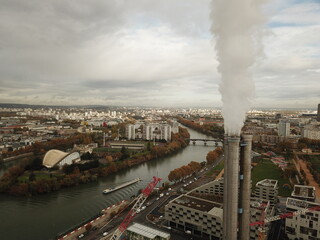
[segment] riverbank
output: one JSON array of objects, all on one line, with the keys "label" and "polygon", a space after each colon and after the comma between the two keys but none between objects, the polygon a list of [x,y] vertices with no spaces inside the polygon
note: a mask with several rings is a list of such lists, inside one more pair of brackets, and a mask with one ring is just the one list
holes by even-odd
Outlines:
[{"label": "riverbank", "polygon": [[177,117],[179,123],[196,131],[200,133],[205,134],[212,137],[220,139],[223,139],[224,133],[224,128],[219,126],[216,124],[207,124],[201,125],[192,121],[181,117]]},{"label": "riverbank", "polygon": [[[65,188],[96,181],[100,178],[116,173],[124,169],[129,169],[134,166],[152,160],[161,158],[176,153],[187,146],[188,147],[190,135],[186,128],[179,128],[179,133],[172,134],[172,141],[154,146],[147,152],[140,154],[135,154],[129,158],[114,162],[115,161],[105,164],[101,164],[97,161],[83,164],[73,164],[62,168],[63,172],[59,171],[46,171],[45,174],[41,171],[26,171],[26,169],[21,166],[15,166],[9,169],[0,179],[0,193],[5,193],[16,196],[25,196],[29,197],[34,195],[54,192],[60,190],[61,188]],[[83,166],[87,164],[87,168]]]},{"label": "riverbank", "polygon": [[[107,176],[99,179],[98,181],[67,188],[63,188],[58,191],[47,194],[36,195],[30,198],[22,197],[14,197],[7,194],[0,194],[0,220],[2,224],[0,225],[1,238],[13,240],[30,239],[34,240],[53,239],[57,234],[73,227],[99,213],[102,209],[122,201],[124,199],[130,199],[131,196],[136,195],[140,189],[144,189],[154,176],[162,178],[161,186],[167,179],[168,174],[171,170],[187,164],[193,161],[202,162],[206,160],[207,153],[215,148],[214,144],[209,144],[205,146],[201,143],[195,145],[191,144],[176,153],[155,160],[151,160]],[[131,180],[139,176],[143,181],[106,195],[101,193],[107,186],[116,186],[124,182]],[[205,138],[206,136],[188,128],[191,138]],[[104,230],[109,232],[109,228]]]}]

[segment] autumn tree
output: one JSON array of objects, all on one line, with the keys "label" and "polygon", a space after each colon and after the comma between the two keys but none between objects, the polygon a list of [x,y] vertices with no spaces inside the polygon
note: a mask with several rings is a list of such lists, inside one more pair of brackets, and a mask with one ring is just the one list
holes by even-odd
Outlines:
[{"label": "autumn tree", "polygon": [[90,231],[92,228],[92,224],[90,223],[86,224],[85,227],[86,231]]}]

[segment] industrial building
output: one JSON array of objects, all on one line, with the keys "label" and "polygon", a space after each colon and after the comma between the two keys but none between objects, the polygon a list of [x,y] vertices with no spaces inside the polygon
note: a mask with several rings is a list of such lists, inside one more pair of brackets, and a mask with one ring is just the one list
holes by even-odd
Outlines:
[{"label": "industrial building", "polygon": [[154,229],[138,223],[135,223],[133,224],[127,228],[126,233],[126,239],[131,240],[169,240],[170,238],[170,234],[165,232]]},{"label": "industrial building", "polygon": [[250,226],[250,223],[263,221],[265,217],[272,216],[275,214],[275,204],[277,203],[278,191],[278,183],[276,180],[268,179],[258,182],[255,188],[255,192],[251,195],[251,152],[252,135],[243,135],[241,138],[237,136],[225,136],[224,147],[225,160],[224,173],[224,177],[203,185],[177,198],[170,201],[165,208],[165,218],[171,227],[190,232],[194,235],[204,239],[243,240],[266,239],[269,228],[268,224],[261,226],[254,225]]}]

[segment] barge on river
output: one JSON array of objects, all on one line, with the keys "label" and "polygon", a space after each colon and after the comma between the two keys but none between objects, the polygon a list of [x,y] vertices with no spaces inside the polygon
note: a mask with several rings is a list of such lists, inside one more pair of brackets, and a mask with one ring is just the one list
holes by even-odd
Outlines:
[{"label": "barge on river", "polygon": [[120,189],[135,183],[141,181],[141,179],[140,178],[136,178],[130,181],[117,186],[113,188],[108,188],[104,190],[103,191],[104,194],[107,194]]}]

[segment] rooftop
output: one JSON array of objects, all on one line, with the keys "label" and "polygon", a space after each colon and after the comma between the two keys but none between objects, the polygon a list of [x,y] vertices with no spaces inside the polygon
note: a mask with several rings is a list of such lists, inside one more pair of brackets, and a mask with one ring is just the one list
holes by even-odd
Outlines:
[{"label": "rooftop", "polygon": [[257,182],[256,187],[260,186],[269,187],[276,188],[278,184],[278,181],[277,180],[269,179],[264,179],[264,180]]},{"label": "rooftop", "polygon": [[318,203],[311,202],[299,199],[291,198],[289,197],[287,198],[286,207],[292,208],[291,207],[308,208],[309,208],[313,207],[318,206],[320,207],[320,204]]},{"label": "rooftop", "polygon": [[311,186],[300,185],[296,185],[295,184],[294,189],[291,195],[291,196],[296,197],[301,197],[306,198],[315,199],[315,187]]},{"label": "rooftop", "polygon": [[269,201],[267,200],[265,200],[257,198],[251,198],[250,201],[250,208],[253,209],[251,208],[262,210],[266,210],[269,206]]},{"label": "rooftop", "polygon": [[220,203],[213,202],[211,201],[198,198],[186,195],[182,195],[182,196],[173,200],[172,203],[173,203],[185,206],[196,210],[208,212],[215,207],[218,208],[222,208],[222,204]]},{"label": "rooftop", "polygon": [[134,224],[127,228],[127,231],[130,231],[138,234],[145,237],[152,239],[156,238],[158,236],[169,239],[170,235],[171,234],[154,229],[138,223],[132,223]]}]

